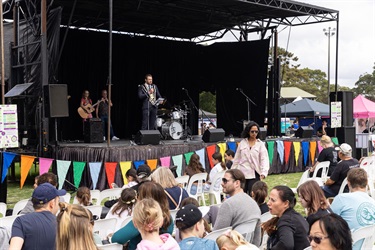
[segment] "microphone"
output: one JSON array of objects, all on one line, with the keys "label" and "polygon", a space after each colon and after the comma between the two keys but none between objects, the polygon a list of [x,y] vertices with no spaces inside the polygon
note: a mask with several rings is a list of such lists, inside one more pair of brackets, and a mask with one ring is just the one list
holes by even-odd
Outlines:
[{"label": "microphone", "polygon": [[242,89],[240,88],[236,88],[236,91],[242,91]]},{"label": "microphone", "polygon": [[188,90],[186,88],[182,87],[182,89],[183,91],[188,92]]}]

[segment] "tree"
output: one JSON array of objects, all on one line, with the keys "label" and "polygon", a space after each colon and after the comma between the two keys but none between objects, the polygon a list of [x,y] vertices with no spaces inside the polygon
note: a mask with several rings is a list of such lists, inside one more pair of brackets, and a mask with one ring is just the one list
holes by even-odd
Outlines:
[{"label": "tree", "polygon": [[215,95],[210,92],[202,91],[199,95],[199,107],[205,111],[206,111],[217,114],[216,113],[216,95]]},{"label": "tree", "polygon": [[360,76],[358,80],[355,84],[356,87],[352,89],[354,90],[355,96],[359,95],[359,94],[363,95],[367,98],[371,100],[375,101],[375,63],[374,65],[372,74],[367,73]]}]

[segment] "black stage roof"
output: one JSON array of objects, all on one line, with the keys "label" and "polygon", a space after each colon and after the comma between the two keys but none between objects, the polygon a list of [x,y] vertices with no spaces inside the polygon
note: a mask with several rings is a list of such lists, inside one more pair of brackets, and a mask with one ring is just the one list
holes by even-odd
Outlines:
[{"label": "black stage roof", "polygon": [[[247,29],[271,26],[288,25],[293,26],[321,22],[334,21],[338,19],[338,11],[295,1],[277,0],[158,0],[118,0],[113,2],[113,30],[121,32],[169,37],[184,39],[191,39],[221,30],[229,30],[240,25],[245,25]],[[109,1],[99,0],[56,0],[49,3],[54,7],[61,6],[63,10],[61,25],[84,28],[108,30],[109,24]],[[69,24],[71,12],[73,16]]]}]

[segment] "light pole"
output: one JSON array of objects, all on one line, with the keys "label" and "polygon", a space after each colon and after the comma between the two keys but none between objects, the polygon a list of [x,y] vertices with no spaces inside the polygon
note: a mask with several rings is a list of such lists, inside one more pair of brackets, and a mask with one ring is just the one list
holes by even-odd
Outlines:
[{"label": "light pole", "polygon": [[328,105],[330,105],[330,37],[334,35],[335,35],[335,28],[331,29],[331,27],[329,27],[328,30],[324,28],[323,30],[324,34],[328,37],[328,71],[327,75],[328,85],[328,91],[327,95]]}]

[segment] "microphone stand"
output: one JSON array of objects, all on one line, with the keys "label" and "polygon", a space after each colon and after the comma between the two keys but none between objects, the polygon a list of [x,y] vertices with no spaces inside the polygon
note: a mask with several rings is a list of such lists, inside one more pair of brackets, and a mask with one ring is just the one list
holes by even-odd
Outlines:
[{"label": "microphone stand", "polygon": [[247,104],[247,119],[248,123],[250,121],[251,111],[251,107],[250,103],[251,103],[255,106],[257,106],[252,100],[252,99],[247,96],[240,87],[239,89],[238,87],[238,91],[246,98]]}]

